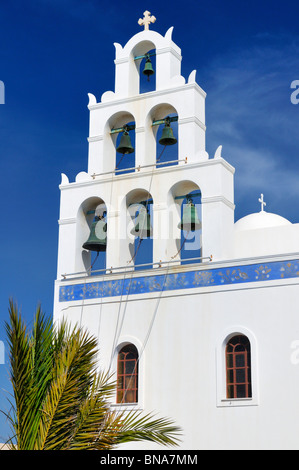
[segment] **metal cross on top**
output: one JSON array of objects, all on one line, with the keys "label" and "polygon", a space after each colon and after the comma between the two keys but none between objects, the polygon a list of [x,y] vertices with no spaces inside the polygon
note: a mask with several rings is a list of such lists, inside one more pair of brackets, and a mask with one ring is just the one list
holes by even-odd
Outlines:
[{"label": "metal cross on top", "polygon": [[154,23],[156,20],[155,16],[150,16],[150,12],[146,10],[143,14],[144,14],[144,18],[142,20],[141,17],[138,21],[138,23],[140,26],[144,25],[144,30],[149,30],[149,25],[150,23]]},{"label": "metal cross on top", "polygon": [[262,193],[260,199],[259,197],[259,201],[261,204],[261,211],[264,211],[264,206],[266,206],[266,203],[264,201],[264,196]]}]

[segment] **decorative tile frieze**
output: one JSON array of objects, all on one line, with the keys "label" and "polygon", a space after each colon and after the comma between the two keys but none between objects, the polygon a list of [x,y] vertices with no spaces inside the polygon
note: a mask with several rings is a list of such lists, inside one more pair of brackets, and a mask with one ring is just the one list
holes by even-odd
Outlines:
[{"label": "decorative tile frieze", "polygon": [[259,263],[240,266],[200,269],[189,271],[180,272],[166,271],[165,273],[153,275],[145,275],[138,277],[127,273],[121,278],[111,280],[107,279],[102,281],[90,281],[89,278],[84,283],[60,286],[59,293],[59,301],[62,302],[91,299],[124,296],[150,293],[166,291],[173,291],[185,289],[191,289],[210,286],[220,286],[242,284],[283,279],[299,278],[299,259],[284,261],[275,261],[267,263]]}]

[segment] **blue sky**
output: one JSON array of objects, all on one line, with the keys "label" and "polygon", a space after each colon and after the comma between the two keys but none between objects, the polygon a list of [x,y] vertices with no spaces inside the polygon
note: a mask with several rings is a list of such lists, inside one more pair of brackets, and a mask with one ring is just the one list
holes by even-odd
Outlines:
[{"label": "blue sky", "polygon": [[[187,78],[193,69],[197,69],[197,82],[206,92],[207,151],[212,157],[218,145],[223,145],[222,156],[235,167],[235,219],[260,209],[258,198],[263,192],[267,203],[266,210],[280,214],[295,223],[299,222],[299,106],[291,103],[291,82],[299,79],[299,2],[287,0],[283,3],[272,0],[241,2],[236,0],[203,2],[192,0],[181,2],[135,1],[128,2],[93,0],[34,0],[6,2],[0,2],[0,79],[5,83],[5,104],[0,104],[0,202],[1,212],[0,251],[1,269],[0,309],[0,341],[5,341],[4,323],[7,319],[8,300],[11,296],[17,301],[26,320],[30,323],[38,301],[48,315],[52,314],[54,280],[56,276],[60,174],[65,173],[72,182],[79,171],[87,171],[88,93],[92,93],[99,99],[103,92],[114,89],[114,41],[123,45],[141,29],[137,22],[147,8],[158,19],[152,28],[164,35],[170,26],[174,26],[173,40],[182,50],[182,75]],[[7,364],[0,365],[0,409],[7,409],[6,392],[9,388]],[[0,443],[8,436],[8,425],[0,414]]]}]

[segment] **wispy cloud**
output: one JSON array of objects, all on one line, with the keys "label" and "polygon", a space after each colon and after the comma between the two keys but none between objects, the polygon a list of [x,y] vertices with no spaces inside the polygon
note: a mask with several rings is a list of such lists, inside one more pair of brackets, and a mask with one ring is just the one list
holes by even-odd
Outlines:
[{"label": "wispy cloud", "polygon": [[[236,203],[242,202],[243,206],[240,214],[258,208],[257,199],[261,192],[265,192],[270,201],[269,210],[299,222],[299,213],[294,202],[299,199],[299,106],[292,105],[290,98],[291,93],[290,84],[294,79],[299,78],[299,38],[283,38],[272,40],[271,36],[267,35],[257,41],[254,47],[246,50],[235,50],[224,57],[219,57],[210,64],[206,80],[209,85],[207,105],[207,126],[208,151],[212,154],[218,145],[223,144],[223,156],[236,168],[235,183]],[[244,201],[249,201],[245,208]]]}]

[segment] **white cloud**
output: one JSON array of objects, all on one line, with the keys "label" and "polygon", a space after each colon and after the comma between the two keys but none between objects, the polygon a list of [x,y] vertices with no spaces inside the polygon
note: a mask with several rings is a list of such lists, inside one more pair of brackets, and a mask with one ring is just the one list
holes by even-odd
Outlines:
[{"label": "white cloud", "polygon": [[[236,203],[248,204],[249,211],[255,206],[258,211],[257,200],[261,192],[267,194],[272,211],[299,222],[299,211],[298,207],[299,193],[299,106],[292,105],[290,99],[291,92],[290,85],[295,78],[299,79],[299,40],[281,38],[281,42],[270,43],[263,38],[262,43],[245,51],[236,50],[223,57],[219,57],[212,62],[207,73],[206,82],[210,84],[207,102],[207,146],[211,157],[218,145],[223,145],[223,156],[236,168],[235,181],[235,197]],[[243,214],[247,208],[242,207]]]}]

